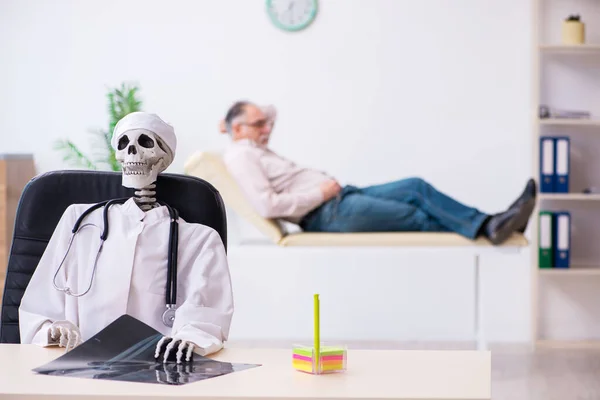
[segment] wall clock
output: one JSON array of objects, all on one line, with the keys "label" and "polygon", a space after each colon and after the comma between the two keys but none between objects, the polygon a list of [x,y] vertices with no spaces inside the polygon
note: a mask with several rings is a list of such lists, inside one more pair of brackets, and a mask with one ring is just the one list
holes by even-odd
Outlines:
[{"label": "wall clock", "polygon": [[274,25],[281,29],[288,31],[298,31],[307,27],[315,20],[318,7],[318,0],[266,0],[267,13]]}]

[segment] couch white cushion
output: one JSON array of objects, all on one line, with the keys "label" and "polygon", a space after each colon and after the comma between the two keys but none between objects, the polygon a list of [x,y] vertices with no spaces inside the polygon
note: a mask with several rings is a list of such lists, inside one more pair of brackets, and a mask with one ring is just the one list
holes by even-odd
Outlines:
[{"label": "couch white cushion", "polygon": [[[443,247],[452,246],[489,246],[493,244],[484,238],[479,238],[473,241],[460,235],[454,233],[422,232],[402,232],[380,233],[311,233],[301,233],[291,234],[284,237],[279,241],[279,245],[284,246],[350,246],[354,247],[361,246],[400,246],[413,247],[423,246],[434,247],[439,246]],[[515,234],[501,245],[504,246],[527,246],[528,242],[524,236],[519,234]]]}]

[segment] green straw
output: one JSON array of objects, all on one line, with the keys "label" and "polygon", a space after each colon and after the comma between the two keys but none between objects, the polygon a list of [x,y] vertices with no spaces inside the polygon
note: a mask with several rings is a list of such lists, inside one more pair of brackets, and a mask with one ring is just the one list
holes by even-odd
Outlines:
[{"label": "green straw", "polygon": [[314,293],[314,347],[316,355],[316,370],[318,374],[320,370],[319,368],[320,354],[320,315],[319,295]]}]

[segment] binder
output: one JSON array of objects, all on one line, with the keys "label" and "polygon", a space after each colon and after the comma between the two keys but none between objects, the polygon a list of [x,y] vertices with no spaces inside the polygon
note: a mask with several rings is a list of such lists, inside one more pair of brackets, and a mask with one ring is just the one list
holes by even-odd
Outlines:
[{"label": "binder", "polygon": [[555,139],[552,137],[540,137],[540,192],[550,193],[555,191],[555,177],[556,179],[555,170]]},{"label": "binder", "polygon": [[569,268],[570,266],[571,229],[571,216],[569,212],[564,211],[554,213],[554,268]]},{"label": "binder", "polygon": [[569,191],[570,156],[570,139],[567,137],[557,137],[555,140],[555,191],[561,193],[568,193]]},{"label": "binder", "polygon": [[554,255],[553,248],[553,227],[554,221],[552,213],[548,211],[539,211],[539,228],[538,232],[539,254],[539,268],[552,268]]}]

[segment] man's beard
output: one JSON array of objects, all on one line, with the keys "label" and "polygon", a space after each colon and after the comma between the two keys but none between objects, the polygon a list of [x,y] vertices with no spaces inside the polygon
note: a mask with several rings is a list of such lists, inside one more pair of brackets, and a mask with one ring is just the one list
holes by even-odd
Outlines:
[{"label": "man's beard", "polygon": [[270,138],[268,134],[267,136],[262,136],[258,138],[255,142],[258,146],[263,147],[267,147]]}]

